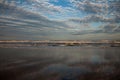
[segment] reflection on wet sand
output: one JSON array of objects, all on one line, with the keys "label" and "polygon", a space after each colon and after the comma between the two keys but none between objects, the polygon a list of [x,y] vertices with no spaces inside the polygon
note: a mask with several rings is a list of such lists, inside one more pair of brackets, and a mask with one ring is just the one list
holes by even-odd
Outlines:
[{"label": "reflection on wet sand", "polygon": [[120,68],[119,70],[120,64],[120,59],[119,48],[110,48],[106,49],[96,48],[89,48],[71,47],[44,47],[39,48],[1,48],[0,51],[0,80],[119,80],[120,78]]}]

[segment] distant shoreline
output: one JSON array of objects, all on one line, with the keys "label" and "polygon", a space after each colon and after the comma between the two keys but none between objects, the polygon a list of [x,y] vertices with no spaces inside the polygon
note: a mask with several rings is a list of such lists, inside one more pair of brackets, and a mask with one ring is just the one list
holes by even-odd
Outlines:
[{"label": "distant shoreline", "polygon": [[1,48],[5,48],[9,47],[7,48],[12,47],[16,48],[23,47],[33,47],[48,46],[54,46],[52,47],[61,46],[71,46],[86,47],[98,47],[102,48],[115,47],[120,47],[120,40],[99,40],[95,41],[85,40],[38,40],[34,41],[30,40],[0,40],[0,46]]}]

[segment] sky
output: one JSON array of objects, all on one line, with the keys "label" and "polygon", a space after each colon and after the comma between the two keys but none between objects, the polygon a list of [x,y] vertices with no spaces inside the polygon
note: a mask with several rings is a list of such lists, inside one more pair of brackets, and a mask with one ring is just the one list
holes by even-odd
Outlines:
[{"label": "sky", "polygon": [[103,39],[116,40],[120,40],[120,0],[0,0],[0,40],[99,40]]}]

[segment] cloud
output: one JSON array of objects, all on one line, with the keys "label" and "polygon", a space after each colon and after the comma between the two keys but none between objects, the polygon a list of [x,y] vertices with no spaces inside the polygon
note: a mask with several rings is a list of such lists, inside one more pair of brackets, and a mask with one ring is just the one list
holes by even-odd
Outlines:
[{"label": "cloud", "polygon": [[51,13],[56,12],[61,12],[61,8],[62,10],[61,6],[56,6],[50,3],[49,4],[49,0],[10,0],[12,1],[8,0],[2,0],[4,1],[0,1],[0,3],[13,6],[19,6],[24,8],[30,10],[38,12],[39,11],[44,13],[45,12]]},{"label": "cloud", "polygon": [[[57,18],[61,18],[58,16],[65,17],[67,16],[68,17],[70,16],[67,14],[72,13],[73,13],[75,17],[75,15],[79,12],[75,10],[77,9],[75,9],[69,6],[67,7],[68,6],[65,7],[61,5],[56,5],[51,2],[55,2],[54,1],[56,2],[58,0],[51,0],[53,1],[49,0],[14,0],[14,4],[17,6],[22,7],[20,8],[24,8],[24,10],[27,10],[38,13],[39,14],[41,14],[47,16],[51,16]],[[8,0],[5,1],[7,2],[4,2],[4,4],[7,3],[7,5],[10,5],[12,2]]]},{"label": "cloud", "polygon": [[[4,35],[0,37],[2,38],[1,39],[5,37],[7,38],[11,38],[10,37],[15,39],[16,38],[21,37],[22,40],[24,37],[25,36],[30,38],[31,36],[31,38],[36,36],[37,37],[39,36],[46,37],[47,39],[48,35],[52,35],[57,29],[60,30],[62,29],[59,27],[63,26],[61,27],[67,27],[67,26],[64,22],[60,21],[57,21],[56,19],[56,21],[48,19],[47,17],[41,15],[34,12],[32,12],[25,10],[22,8],[8,5],[4,4],[0,4],[0,12],[3,12],[0,15],[0,35]],[[9,14],[8,16],[8,12],[10,12]]]},{"label": "cloud", "polygon": [[73,35],[79,35],[92,34],[96,34],[105,33],[109,34],[118,33],[120,32],[120,26],[117,24],[105,24],[107,25],[102,25],[104,26],[100,27],[100,29],[88,30],[83,30],[76,32],[73,33]]},{"label": "cloud", "polygon": [[113,0],[112,2],[112,0],[108,3],[109,5],[108,10],[109,8],[109,14],[114,12],[119,13],[120,13],[120,0]]},{"label": "cloud", "polygon": [[33,4],[34,4],[32,7],[37,9],[37,11],[44,12],[52,13],[57,12],[58,12],[58,13],[62,11],[62,7],[60,6],[56,6],[50,3],[49,2],[48,0],[44,1],[39,0],[35,0]]},{"label": "cloud", "polygon": [[[56,3],[61,2],[57,0],[47,0],[0,0],[0,34],[2,37],[0,38],[6,37],[7,39],[11,37],[12,38],[16,38],[24,36],[23,38],[27,37],[29,39],[33,37],[49,39],[56,38],[61,39],[61,37],[67,39],[75,38],[75,35],[83,35],[96,34],[94,33],[101,34],[101,33],[110,34],[119,33],[120,31],[119,27],[120,21],[120,1],[118,0],[67,0],[68,3],[64,6],[61,4],[57,5]],[[63,36],[67,35],[66,36],[66,37]],[[65,0],[61,0],[63,1]]]},{"label": "cloud", "polygon": [[[59,21],[57,21],[49,20],[48,18],[37,13],[25,10],[23,8],[10,6],[8,5],[1,4],[0,7],[1,7],[0,10],[1,14],[0,15],[1,15],[1,19],[8,20],[5,22],[10,21],[8,22],[12,21],[11,22],[13,21],[15,23],[16,22],[20,22],[30,24],[36,24],[37,25],[38,23],[39,27],[50,27],[63,26],[67,26],[65,24]],[[43,26],[40,26],[41,25]]]},{"label": "cloud", "polygon": [[120,26],[116,24],[108,24],[103,26],[103,31],[102,29],[103,33],[115,33],[120,32]]},{"label": "cloud", "polygon": [[111,17],[106,17],[103,15],[90,15],[86,16],[82,18],[78,19],[80,18],[75,18],[77,19],[73,18],[68,20],[74,22],[79,23],[84,23],[97,22],[101,22],[106,23],[104,22],[111,23],[120,23],[120,15],[118,15]]},{"label": "cloud", "polygon": [[73,3],[75,7],[79,10],[84,12],[87,13],[98,14],[106,12],[105,11],[104,9],[106,9],[108,5],[104,2],[105,1],[100,2],[93,0],[95,1],[91,0],[71,0],[71,3]]},{"label": "cloud", "polygon": [[[70,0],[70,1],[74,6],[75,7],[80,11],[80,12],[85,13],[89,15],[90,14],[96,15],[111,16],[116,19],[117,23],[118,21],[118,20],[116,16],[118,16],[120,12],[120,0]],[[119,18],[120,20],[120,17]]]}]

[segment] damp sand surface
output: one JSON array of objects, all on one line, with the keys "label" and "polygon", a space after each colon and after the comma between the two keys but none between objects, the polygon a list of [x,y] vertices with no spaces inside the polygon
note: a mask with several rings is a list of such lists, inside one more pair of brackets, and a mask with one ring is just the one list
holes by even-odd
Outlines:
[{"label": "damp sand surface", "polygon": [[92,47],[88,48],[84,47],[78,47],[72,46],[74,47],[43,47],[35,48],[37,47],[23,48],[0,48],[0,80],[120,80],[120,49],[115,47],[105,48],[98,48]]}]

